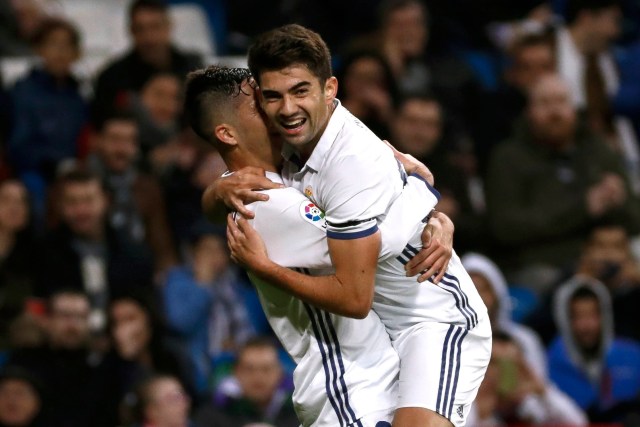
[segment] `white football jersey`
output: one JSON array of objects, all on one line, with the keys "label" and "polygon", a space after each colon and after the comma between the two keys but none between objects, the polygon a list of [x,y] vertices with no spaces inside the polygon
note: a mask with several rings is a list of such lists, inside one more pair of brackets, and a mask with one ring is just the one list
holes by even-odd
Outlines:
[{"label": "white football jersey", "polygon": [[[347,318],[318,309],[249,274],[256,287],[263,307],[271,326],[286,350],[297,364],[294,374],[294,404],[302,426],[360,426],[360,418],[378,411],[395,408],[397,400],[397,378],[399,367],[399,358],[382,323],[373,311],[363,320]],[[269,257],[278,264],[314,275],[333,273],[326,240],[326,222],[323,212],[301,193],[293,188],[264,191],[270,196],[268,202],[257,202],[247,206],[256,213],[251,223],[264,240]],[[271,180],[281,182],[278,175],[267,173]]]},{"label": "white football jersey", "polygon": [[327,221],[327,237],[338,239],[353,239],[368,236],[380,229],[382,245],[377,272],[373,307],[393,339],[404,329],[421,322],[437,322],[460,325],[471,330],[486,313],[486,308],[455,252],[450,262],[445,278],[437,285],[430,282],[418,283],[415,277],[406,277],[404,266],[422,247],[421,234],[424,226],[423,219],[437,203],[440,194],[427,183],[414,185],[388,147],[363,124],[336,101],[336,107],[322,136],[307,162],[303,166],[292,148],[286,145],[283,152],[285,159],[283,178],[285,183],[301,191],[325,212]]}]

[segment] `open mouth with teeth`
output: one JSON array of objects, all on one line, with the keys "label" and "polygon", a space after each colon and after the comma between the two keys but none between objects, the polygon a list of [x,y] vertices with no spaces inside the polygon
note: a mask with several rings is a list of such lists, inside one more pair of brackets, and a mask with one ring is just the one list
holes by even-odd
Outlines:
[{"label": "open mouth with teeth", "polygon": [[306,118],[302,118],[294,121],[282,122],[280,123],[283,128],[290,133],[294,132],[300,129],[306,122]]}]

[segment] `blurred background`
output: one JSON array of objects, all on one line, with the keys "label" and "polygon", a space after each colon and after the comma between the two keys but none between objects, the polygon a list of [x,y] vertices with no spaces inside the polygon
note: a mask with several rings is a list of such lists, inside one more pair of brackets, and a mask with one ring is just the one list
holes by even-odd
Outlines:
[{"label": "blurred background", "polygon": [[493,358],[469,419],[469,427],[548,425],[640,426],[640,163],[640,0],[173,0],[0,0],[0,426],[98,426],[197,427],[298,426],[291,402],[293,364],[274,338],[245,273],[230,261],[225,240],[224,209],[207,222],[199,208],[203,189],[226,170],[220,156],[187,128],[182,113],[182,86],[187,72],[211,64],[246,66],[246,52],[256,35],[274,27],[295,21],[319,32],[331,48],[340,101],[378,135],[430,166],[442,198],[437,208],[450,216],[455,225],[455,246],[489,309],[494,331]]}]

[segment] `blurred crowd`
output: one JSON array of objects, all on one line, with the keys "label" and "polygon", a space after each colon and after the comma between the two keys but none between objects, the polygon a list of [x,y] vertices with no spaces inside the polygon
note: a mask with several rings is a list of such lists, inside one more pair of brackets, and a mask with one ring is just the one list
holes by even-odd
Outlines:
[{"label": "blurred crowd", "polygon": [[[141,0],[0,0],[0,72],[19,61],[29,65],[17,75],[0,75],[0,165],[0,426],[84,427],[88,426],[195,427],[298,426],[291,400],[293,365],[275,340],[245,273],[230,261],[225,238],[225,211],[201,213],[201,192],[226,169],[219,155],[184,125],[181,87],[187,73],[210,63],[239,63],[257,33],[293,21],[317,30],[331,47],[341,102],[380,137],[427,164],[443,197],[437,207],[455,223],[455,246],[489,310],[494,332],[493,357],[470,417],[469,427],[524,425],[640,425],[640,327],[636,311],[640,302],[640,0],[287,0],[181,1]],[[85,39],[113,25],[107,17],[73,15],[79,4],[103,7],[111,1],[124,16],[123,38],[130,41],[121,52],[101,57],[86,47]],[[199,13],[215,51],[189,50],[191,38],[176,39],[175,9],[186,6]],[[78,64],[86,57],[101,58],[91,73],[78,72]]]}]

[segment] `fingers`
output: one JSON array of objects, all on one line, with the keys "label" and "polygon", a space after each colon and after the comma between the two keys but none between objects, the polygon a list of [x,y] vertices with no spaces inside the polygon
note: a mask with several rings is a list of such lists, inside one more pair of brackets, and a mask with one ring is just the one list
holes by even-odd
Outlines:
[{"label": "fingers", "polygon": [[252,219],[255,217],[254,212],[249,209],[247,209],[245,205],[241,199],[232,199],[231,202],[233,209],[237,211],[243,217],[244,217]]},{"label": "fingers", "polygon": [[430,265],[425,263],[426,258],[427,259],[431,252],[424,249],[420,251],[406,264],[405,269],[408,277],[414,276],[427,269]]}]

